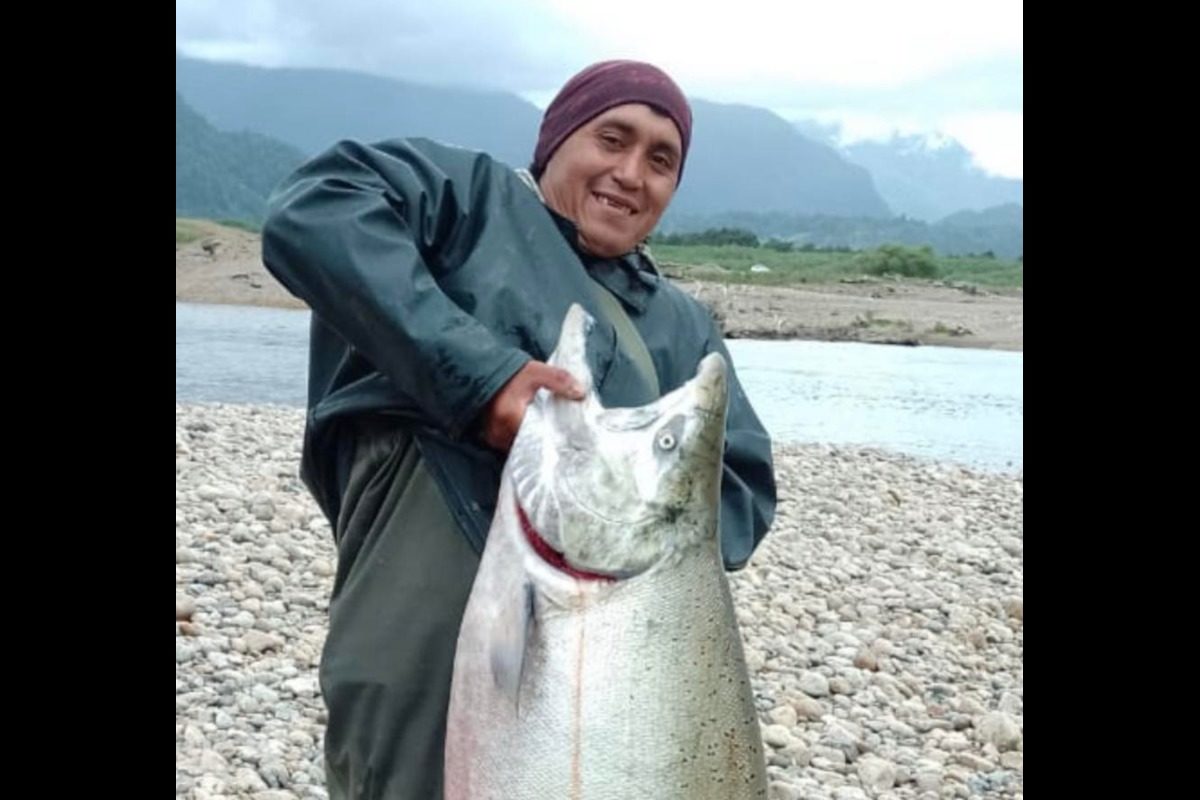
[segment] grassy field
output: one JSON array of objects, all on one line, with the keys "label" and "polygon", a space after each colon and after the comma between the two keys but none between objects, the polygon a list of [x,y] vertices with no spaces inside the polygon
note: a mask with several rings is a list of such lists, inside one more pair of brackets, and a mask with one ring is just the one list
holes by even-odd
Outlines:
[{"label": "grassy field", "polygon": [[186,244],[201,238],[205,233],[202,227],[203,222],[186,218],[176,217],[176,244]]},{"label": "grassy field", "polygon": [[[655,259],[667,274],[676,278],[725,283],[757,284],[767,286],[817,284],[860,279],[879,279],[879,251],[799,251],[783,252],[763,246],[756,247],[733,245],[679,245],[653,244],[650,249]],[[917,248],[894,248],[915,259],[926,258],[932,271],[920,277],[904,276],[904,280],[931,281],[970,285],[991,289],[1019,288],[1023,286],[1023,263],[985,257],[947,257],[920,253]],[[186,244],[212,234],[218,225],[259,234],[260,229],[252,224],[230,220],[213,221],[176,217],[176,244]],[[767,267],[770,272],[752,272],[751,267],[757,263]]]},{"label": "grassy field", "polygon": [[[795,251],[781,252],[768,248],[727,245],[676,245],[654,244],[650,249],[656,261],[670,276],[687,279],[766,285],[796,285],[810,283],[826,283],[871,276],[872,251],[854,252]],[[991,288],[1015,288],[1023,286],[1023,263],[984,257],[954,257],[932,256],[935,272],[928,280],[968,284]],[[751,267],[756,264],[766,265],[770,272],[752,272]]]},{"label": "grassy field", "polygon": [[213,232],[215,226],[231,228],[257,234],[261,232],[261,228],[253,223],[237,220],[214,220],[180,217],[176,216],[176,244],[186,244],[209,235]]}]

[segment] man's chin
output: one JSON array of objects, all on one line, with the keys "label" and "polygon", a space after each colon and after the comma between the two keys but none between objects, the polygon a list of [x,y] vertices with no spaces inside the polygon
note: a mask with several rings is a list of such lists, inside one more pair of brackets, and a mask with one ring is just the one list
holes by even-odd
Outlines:
[{"label": "man's chin", "polygon": [[596,233],[589,235],[586,231],[581,231],[579,237],[580,244],[584,250],[593,255],[604,258],[613,258],[621,256],[633,250],[637,244],[637,240],[628,236],[622,236],[609,233]]}]

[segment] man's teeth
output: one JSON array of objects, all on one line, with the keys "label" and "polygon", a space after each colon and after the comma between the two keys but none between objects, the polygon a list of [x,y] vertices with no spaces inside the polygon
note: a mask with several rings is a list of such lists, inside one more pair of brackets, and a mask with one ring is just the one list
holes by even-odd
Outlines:
[{"label": "man's teeth", "polygon": [[631,214],[633,213],[632,208],[623,204],[618,203],[607,197],[602,195],[595,195],[599,200],[605,204],[611,207],[625,212]]}]

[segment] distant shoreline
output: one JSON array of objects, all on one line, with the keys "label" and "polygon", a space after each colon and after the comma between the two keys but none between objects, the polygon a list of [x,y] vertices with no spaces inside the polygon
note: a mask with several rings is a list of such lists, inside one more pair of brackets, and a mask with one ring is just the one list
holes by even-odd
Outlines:
[{"label": "distant shoreline", "polygon": [[[1020,293],[973,292],[923,281],[885,280],[811,285],[797,288],[675,280],[676,285],[713,309],[728,338],[845,341],[915,345],[931,345],[1023,351],[1023,298]],[[203,238],[176,246],[176,301],[301,309],[307,306],[288,293],[261,265],[259,235],[210,223],[196,223],[204,228]]]}]

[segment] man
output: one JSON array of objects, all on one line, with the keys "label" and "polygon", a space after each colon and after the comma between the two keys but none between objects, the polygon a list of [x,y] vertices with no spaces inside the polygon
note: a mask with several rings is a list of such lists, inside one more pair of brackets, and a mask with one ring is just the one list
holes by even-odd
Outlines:
[{"label": "man", "polygon": [[[681,91],[664,72],[641,62],[613,61],[592,65],[569,81],[545,112],[530,172],[515,171],[483,154],[418,139],[367,145],[344,141],[300,168],[275,194],[263,233],[264,261],[271,273],[313,309],[308,410],[301,475],[333,525],[339,556],[320,677],[329,716],[325,739],[330,798],[440,798],[442,750],[457,631],[495,504],[503,461],[531,398],[540,387],[575,400],[583,396],[570,374],[546,364],[569,304],[579,301],[596,319],[589,356],[601,399],[608,406],[644,405],[689,379],[706,352],[728,353],[708,312],[661,277],[639,246],[658,223],[682,176],[691,136],[692,113]],[[722,551],[728,569],[743,567],[774,517],[775,491],[769,440],[731,372],[722,504]]]}]

